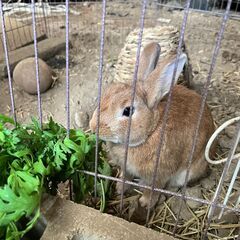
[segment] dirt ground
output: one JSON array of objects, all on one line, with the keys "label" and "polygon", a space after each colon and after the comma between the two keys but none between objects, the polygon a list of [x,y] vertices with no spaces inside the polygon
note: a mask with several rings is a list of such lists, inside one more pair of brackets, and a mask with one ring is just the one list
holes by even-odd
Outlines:
[{"label": "dirt ground", "polygon": [[[97,3],[86,3],[73,6],[81,15],[70,15],[70,38],[72,46],[70,50],[70,103],[71,127],[80,127],[88,129],[88,121],[96,105],[97,95],[97,86],[99,63],[99,55],[101,20],[101,6]],[[227,25],[218,59],[211,82],[208,98],[208,103],[218,126],[229,119],[240,115],[240,27],[239,29],[240,19],[230,19]],[[220,28],[221,18],[200,13],[190,12],[185,37],[185,42],[192,67],[193,76],[192,87],[200,93],[207,78],[217,34]],[[114,65],[116,64],[119,52],[124,45],[125,38],[139,23],[140,6],[135,3],[118,4],[110,2],[107,8],[106,29],[104,59],[104,70],[103,87],[114,80]],[[47,62],[55,70],[59,77],[53,88],[42,94],[43,121],[52,115],[56,121],[66,125],[65,98],[66,85],[65,80],[65,52],[63,51]],[[147,11],[145,26],[170,25],[180,28],[183,16],[183,11],[169,11],[165,8],[158,8],[151,6]],[[25,93],[14,84],[14,93],[18,120],[22,122],[29,121],[30,116],[37,116],[37,97]],[[213,167],[212,173],[206,182],[198,184],[195,188],[201,190],[197,197],[211,199],[212,195],[220,176],[222,166]],[[1,113],[10,114],[10,104],[7,78],[0,82],[0,105]],[[64,16],[48,18],[48,27],[51,36],[62,36],[65,32]],[[231,145],[231,141],[234,135],[234,126],[227,129],[219,142],[221,153],[226,153]],[[152,217],[152,228],[165,232],[171,232],[172,226],[164,228],[163,223],[160,227],[154,220],[157,214]],[[238,222],[238,217],[232,224],[236,227],[222,233],[221,237],[234,236]],[[180,238],[185,239],[197,239],[193,233]],[[239,178],[234,187],[235,192],[239,191],[240,183]],[[225,194],[230,177],[228,177],[223,191]],[[214,233],[211,239],[218,239],[213,236],[220,235],[219,231]],[[236,199],[236,193],[231,196]],[[230,168],[234,169],[235,165]]]}]

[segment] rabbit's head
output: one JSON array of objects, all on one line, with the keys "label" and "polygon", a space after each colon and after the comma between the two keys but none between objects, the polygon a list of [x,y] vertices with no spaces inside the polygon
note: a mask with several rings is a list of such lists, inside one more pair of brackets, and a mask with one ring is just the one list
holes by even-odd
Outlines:
[{"label": "rabbit's head", "polygon": [[[113,143],[124,144],[126,140],[129,118],[132,114],[131,129],[129,143],[130,148],[131,147],[137,146],[145,142],[148,137],[154,130],[158,124],[159,120],[159,115],[158,106],[161,101],[168,93],[170,89],[176,60],[176,55],[170,55],[158,61],[160,53],[160,46],[156,43],[149,43],[144,49],[140,58],[138,73],[138,79],[136,87],[136,92],[132,111],[131,107],[132,85],[124,83],[115,83],[108,86],[101,99],[100,112],[99,135],[102,140],[113,142]],[[186,54],[182,53],[179,58],[178,65],[174,82],[176,83],[179,76],[187,60]],[[93,114],[90,124],[90,128],[94,133],[96,131],[97,123],[97,108]]]}]

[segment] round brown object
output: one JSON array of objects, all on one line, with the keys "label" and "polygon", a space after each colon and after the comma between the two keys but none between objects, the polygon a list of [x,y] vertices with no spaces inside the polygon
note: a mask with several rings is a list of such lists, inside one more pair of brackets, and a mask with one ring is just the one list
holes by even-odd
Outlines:
[{"label": "round brown object", "polygon": [[[16,66],[13,72],[13,78],[17,85],[21,87],[23,90],[30,94],[37,94],[37,89],[36,70],[35,59],[34,57],[30,57],[19,62]],[[42,93],[44,92],[52,85],[53,81],[52,75],[53,73],[51,69],[42,59],[38,58],[39,74],[40,88],[40,92]]]}]

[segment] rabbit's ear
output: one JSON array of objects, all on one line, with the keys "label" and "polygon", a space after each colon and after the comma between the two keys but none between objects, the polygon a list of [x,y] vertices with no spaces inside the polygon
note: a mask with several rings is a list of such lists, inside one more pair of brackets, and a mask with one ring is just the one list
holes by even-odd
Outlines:
[{"label": "rabbit's ear", "polygon": [[[150,75],[146,80],[144,83],[144,88],[147,94],[147,96],[148,106],[151,108],[158,104],[160,101],[170,90],[174,70],[176,62],[176,56],[171,56],[166,59],[164,59],[160,62],[158,66]],[[179,58],[176,74],[174,81],[175,85],[177,81],[184,67],[184,66],[187,61],[187,57],[185,53],[182,53]]]},{"label": "rabbit's ear", "polygon": [[143,50],[141,54],[140,59],[138,73],[138,79],[142,81],[146,79],[150,73],[154,70],[157,64],[159,57],[161,49],[159,44],[155,42],[150,42],[152,43],[147,44]]}]

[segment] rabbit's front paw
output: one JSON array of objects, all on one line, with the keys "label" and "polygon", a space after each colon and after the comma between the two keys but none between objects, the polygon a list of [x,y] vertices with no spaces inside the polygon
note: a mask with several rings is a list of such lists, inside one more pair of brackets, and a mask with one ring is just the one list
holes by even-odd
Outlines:
[{"label": "rabbit's front paw", "polygon": [[123,192],[124,193],[129,189],[130,185],[126,184],[124,185],[124,189],[123,186],[122,182],[117,182],[116,185],[116,190],[117,194],[119,194],[120,195],[123,189]]},{"label": "rabbit's front paw", "polygon": [[140,197],[139,202],[141,206],[142,207],[146,207],[147,208],[149,204],[150,199],[143,195],[144,196]]},{"label": "rabbit's front paw", "polygon": [[[150,203],[150,208],[154,207],[157,202],[159,197],[159,193],[156,193],[156,192],[152,194],[152,200],[151,197],[151,192],[147,190],[145,191],[144,191],[143,195],[140,197],[139,202],[141,206],[142,207],[146,207],[147,209]],[[151,204],[150,202],[151,199]]]}]

